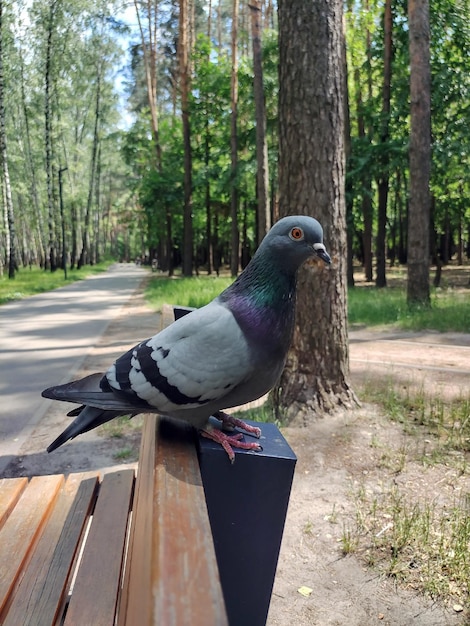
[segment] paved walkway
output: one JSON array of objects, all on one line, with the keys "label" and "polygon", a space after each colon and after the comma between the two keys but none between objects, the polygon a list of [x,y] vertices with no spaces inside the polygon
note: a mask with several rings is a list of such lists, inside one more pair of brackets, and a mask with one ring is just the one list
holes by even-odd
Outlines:
[{"label": "paved walkway", "polygon": [[132,264],[115,264],[106,272],[50,292],[5,305],[0,308],[0,477],[2,469],[2,458],[16,454],[34,426],[41,420],[50,402],[41,398],[41,391],[46,387],[70,380],[85,358],[89,349],[95,345],[109,324],[117,315],[139,287],[147,274],[145,270]]}]

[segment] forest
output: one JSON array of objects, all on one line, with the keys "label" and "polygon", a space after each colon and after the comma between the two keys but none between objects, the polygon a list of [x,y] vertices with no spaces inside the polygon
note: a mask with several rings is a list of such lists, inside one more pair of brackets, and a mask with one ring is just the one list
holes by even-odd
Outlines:
[{"label": "forest", "polygon": [[[171,275],[179,266],[185,276],[202,271],[212,273],[228,266],[234,276],[245,264],[278,213],[278,14],[275,0],[137,0],[126,4],[105,0],[0,0],[0,171],[3,218],[0,227],[0,273],[13,278],[19,267],[38,266],[48,271],[96,264],[104,259],[158,261],[159,268]],[[408,4],[403,0],[347,0],[344,4],[344,45],[346,121],[346,200],[349,258],[349,284],[353,284],[352,265],[362,266],[367,280],[385,287],[387,267],[408,262],[407,227],[410,190],[410,62]],[[432,262],[440,268],[451,261],[462,265],[470,256],[469,159],[470,151],[470,30],[468,0],[436,0],[430,4],[430,96],[431,100],[430,247]]]}]

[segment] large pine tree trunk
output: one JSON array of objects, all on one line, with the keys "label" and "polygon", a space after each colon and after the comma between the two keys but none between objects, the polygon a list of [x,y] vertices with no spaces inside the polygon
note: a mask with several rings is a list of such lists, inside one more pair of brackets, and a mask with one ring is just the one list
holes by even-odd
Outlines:
[{"label": "large pine tree trunk", "polygon": [[407,257],[408,273],[407,296],[408,304],[430,305],[429,274],[429,262],[430,247],[429,242],[430,206],[431,200],[429,187],[431,163],[431,129],[430,94],[431,84],[430,63],[429,0],[408,0],[410,64],[410,119],[411,125],[409,154],[410,170],[410,191],[408,229],[408,253]]},{"label": "large pine tree trunk", "polygon": [[280,142],[279,175],[280,215],[301,213],[315,216],[323,224],[325,243],[332,257],[332,265],[328,268],[321,262],[312,262],[299,272],[297,314],[293,345],[290,351],[287,364],[273,397],[280,415],[301,422],[312,412],[328,410],[340,405],[348,404],[355,398],[348,381],[348,340],[347,335],[346,246],[344,124],[344,85],[342,57],[342,0],[317,0],[307,3],[294,0],[279,0],[280,97],[279,102]]}]

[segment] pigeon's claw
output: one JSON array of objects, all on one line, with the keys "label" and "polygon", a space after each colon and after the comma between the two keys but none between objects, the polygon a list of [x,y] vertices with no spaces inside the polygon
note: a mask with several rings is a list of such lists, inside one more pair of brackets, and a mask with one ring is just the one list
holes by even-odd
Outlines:
[{"label": "pigeon's claw", "polygon": [[257,427],[252,426],[243,421],[228,414],[222,411],[217,411],[214,415],[217,419],[221,421],[224,427],[230,430],[234,428],[239,428],[243,430],[249,434],[259,438],[261,437],[261,429]]},{"label": "pigeon's claw", "polygon": [[240,433],[233,435],[228,435],[217,429],[209,430],[201,430],[201,435],[218,443],[221,445],[227,454],[231,463],[234,464],[235,456],[233,449],[233,447],[248,450],[253,450],[258,451],[262,450],[261,445],[255,442],[248,443],[240,440],[244,435]]}]

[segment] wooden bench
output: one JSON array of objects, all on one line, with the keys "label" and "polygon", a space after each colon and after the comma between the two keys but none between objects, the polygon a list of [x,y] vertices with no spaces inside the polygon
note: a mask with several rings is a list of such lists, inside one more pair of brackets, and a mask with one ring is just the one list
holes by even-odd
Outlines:
[{"label": "wooden bench", "polygon": [[117,620],[119,625],[175,624],[225,625],[227,621],[196,452],[190,430],[178,441],[161,439],[156,446],[156,416],[146,416],[137,479],[133,470],[114,471],[103,476],[91,473],[10,479],[0,480],[0,623],[5,626],[48,625],[113,626]]},{"label": "wooden bench", "polygon": [[190,426],[180,426],[152,415],[145,415],[137,473],[132,469],[114,470],[103,475],[95,472],[0,480],[0,624],[7,626],[125,626],[229,626],[262,625],[266,619],[295,463],[295,457],[273,424],[268,448],[262,455],[239,451],[235,465],[231,465],[220,447],[202,438],[196,441],[195,432]]}]

